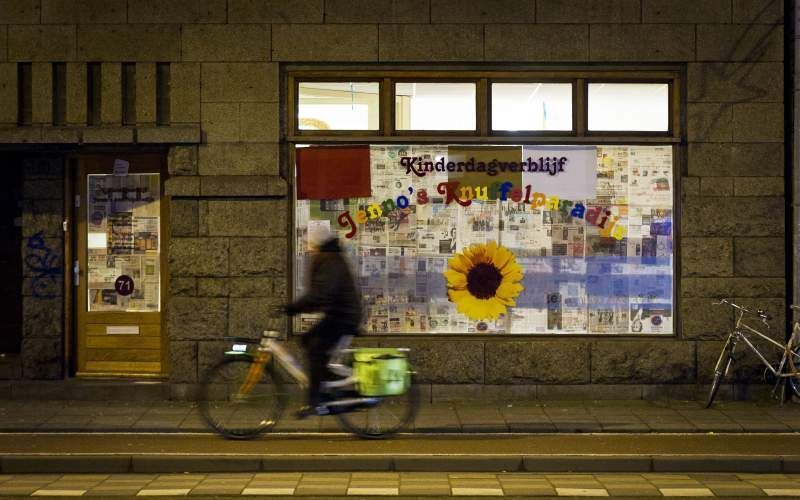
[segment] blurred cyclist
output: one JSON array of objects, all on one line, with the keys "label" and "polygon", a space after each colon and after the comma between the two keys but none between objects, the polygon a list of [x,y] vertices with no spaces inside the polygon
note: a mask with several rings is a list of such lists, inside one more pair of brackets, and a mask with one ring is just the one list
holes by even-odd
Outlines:
[{"label": "blurred cyclist", "polygon": [[328,227],[319,225],[311,228],[308,235],[308,241],[311,252],[310,273],[310,281],[306,294],[285,307],[286,313],[291,316],[301,313],[314,312],[323,312],[323,318],[302,336],[301,343],[306,352],[309,366],[309,376],[308,405],[300,410],[296,416],[303,418],[313,414],[323,415],[329,413],[321,392],[321,382],[334,378],[327,368],[333,350],[343,335],[356,335],[362,319],[362,306],[360,296],[352,273],[342,253],[338,238],[332,233]]}]

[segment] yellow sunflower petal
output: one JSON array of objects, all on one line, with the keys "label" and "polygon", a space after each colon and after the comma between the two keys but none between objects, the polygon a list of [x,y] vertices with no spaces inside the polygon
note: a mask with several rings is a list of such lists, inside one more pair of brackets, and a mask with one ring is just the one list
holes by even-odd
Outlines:
[{"label": "yellow sunflower petal", "polygon": [[520,294],[523,289],[523,285],[509,281],[503,280],[498,288],[495,293],[495,295],[501,298],[508,299],[512,299],[516,297]]},{"label": "yellow sunflower petal", "polygon": [[504,267],[500,269],[500,271],[504,278],[508,276],[517,274],[522,275],[522,269],[520,265],[515,262],[508,262]]},{"label": "yellow sunflower petal", "polygon": [[451,269],[464,274],[467,275],[473,264],[469,257],[462,254],[457,254],[448,260],[448,264]]},{"label": "yellow sunflower petal", "polygon": [[467,283],[467,276],[463,273],[452,269],[446,271],[443,273],[446,279],[448,288],[454,288],[460,290],[466,289]]},{"label": "yellow sunflower petal", "polygon": [[514,262],[514,257],[512,253],[507,249],[503,247],[499,247],[495,252],[492,259],[492,263],[502,272],[502,271],[507,264]]},{"label": "yellow sunflower petal", "polygon": [[484,250],[487,260],[487,262],[491,262],[498,249],[498,244],[494,241],[490,241],[485,245]]}]

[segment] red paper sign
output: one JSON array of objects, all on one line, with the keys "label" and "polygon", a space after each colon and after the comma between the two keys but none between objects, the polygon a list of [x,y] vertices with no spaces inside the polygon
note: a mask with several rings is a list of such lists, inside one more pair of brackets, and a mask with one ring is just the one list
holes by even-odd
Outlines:
[{"label": "red paper sign", "polygon": [[297,199],[323,200],[360,197],[367,198],[371,196],[370,163],[370,146],[316,146],[296,149],[297,185]]}]

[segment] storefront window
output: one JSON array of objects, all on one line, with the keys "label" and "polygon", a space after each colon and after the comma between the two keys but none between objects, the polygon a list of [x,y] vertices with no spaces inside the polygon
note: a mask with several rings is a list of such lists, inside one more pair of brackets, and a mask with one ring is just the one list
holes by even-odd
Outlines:
[{"label": "storefront window", "polygon": [[493,83],[491,92],[492,106],[492,129],[500,131],[572,131],[572,102],[573,98],[572,85],[568,83]]},{"label": "storefront window", "polygon": [[[316,200],[312,194],[296,200],[295,289],[299,295],[306,285],[309,260],[308,229],[321,224],[336,232],[343,242],[358,279],[367,312],[364,329],[371,334],[446,334],[463,333],[532,334],[674,334],[673,279],[673,150],[671,145],[577,145],[567,146],[507,145],[498,146],[410,144],[346,147],[310,146],[297,163],[298,176],[321,171],[323,163],[345,157],[351,189],[370,194],[343,198],[337,189],[323,184]],[[312,318],[300,317],[302,331]]]},{"label": "storefront window", "polygon": [[433,82],[398,82],[395,86],[395,125],[397,130],[474,130],[476,126],[476,84],[467,82],[459,83]]},{"label": "storefront window", "polygon": [[661,132],[669,130],[669,86],[665,83],[590,83],[588,87],[588,125],[590,131],[645,131]]},{"label": "storefront window", "polygon": [[379,84],[375,82],[317,82],[308,81],[298,83],[298,126],[300,130],[377,130],[379,126]]}]

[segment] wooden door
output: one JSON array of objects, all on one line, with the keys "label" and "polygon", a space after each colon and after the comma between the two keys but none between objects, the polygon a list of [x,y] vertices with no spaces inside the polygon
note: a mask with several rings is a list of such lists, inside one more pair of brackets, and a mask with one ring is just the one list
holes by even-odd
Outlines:
[{"label": "wooden door", "polygon": [[165,212],[162,197],[164,157],[156,154],[94,155],[77,157],[76,198],[76,246],[77,268],[74,273],[76,317],[77,376],[100,376],[158,377],[166,375],[165,346],[162,323],[165,283],[164,256]]}]

